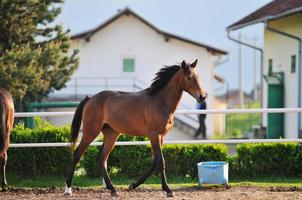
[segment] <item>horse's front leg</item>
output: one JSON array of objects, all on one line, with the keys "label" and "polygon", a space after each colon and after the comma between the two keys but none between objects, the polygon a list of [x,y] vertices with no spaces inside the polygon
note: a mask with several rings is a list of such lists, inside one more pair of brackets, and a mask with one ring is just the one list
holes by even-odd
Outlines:
[{"label": "horse's front leg", "polygon": [[130,190],[137,188],[140,185],[145,182],[145,181],[152,173],[153,172],[158,168],[160,163],[159,164],[160,155],[158,150],[156,150],[159,146],[160,148],[160,143],[159,136],[155,136],[151,138],[150,139],[150,140],[152,148],[152,158],[151,165],[147,171],[140,177],[139,178],[136,182],[130,184],[129,187]]},{"label": "horse's front leg", "polygon": [[153,154],[153,157],[151,165],[149,169],[139,178],[137,182],[133,183],[130,184],[129,189],[134,189],[136,188],[146,180],[151,174],[154,171],[158,168],[160,169],[162,182],[162,189],[166,191],[168,197],[172,197],[174,196],[173,193],[169,187],[166,180],[165,169],[164,159],[163,157],[161,148],[162,140],[161,136],[156,136],[151,138],[151,142]]},{"label": "horse's front leg", "polygon": [[169,187],[167,181],[165,171],[165,162],[164,157],[162,151],[163,140],[163,136],[160,136],[160,167],[159,165],[161,177],[162,183],[162,189],[167,192],[167,197],[174,197],[174,195],[172,191]]},{"label": "horse's front leg", "polygon": [[7,191],[8,187],[7,188],[6,173],[6,169],[7,159],[7,155],[5,152],[2,157],[1,155],[0,161],[0,165],[2,176],[2,181],[1,185],[2,187],[2,191]]},{"label": "horse's front leg", "polygon": [[161,150],[160,165],[159,167],[160,171],[161,178],[162,184],[162,189],[167,192],[167,197],[174,197],[174,195],[172,191],[169,187],[167,181],[165,171],[165,161]]},{"label": "horse's front leg", "polygon": [[146,179],[151,175],[154,170],[155,172],[156,167],[157,167],[159,162],[158,158],[154,157],[152,159],[150,168],[140,177],[139,178],[136,182],[130,184],[129,187],[130,190],[137,188],[138,186],[145,182]]}]

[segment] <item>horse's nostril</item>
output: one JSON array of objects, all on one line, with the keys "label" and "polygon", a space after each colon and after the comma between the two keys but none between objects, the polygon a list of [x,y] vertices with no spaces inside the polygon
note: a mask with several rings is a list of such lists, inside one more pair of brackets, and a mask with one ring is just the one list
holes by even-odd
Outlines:
[{"label": "horse's nostril", "polygon": [[200,102],[204,102],[207,97],[207,95],[201,96],[203,95],[200,95],[199,100]]}]

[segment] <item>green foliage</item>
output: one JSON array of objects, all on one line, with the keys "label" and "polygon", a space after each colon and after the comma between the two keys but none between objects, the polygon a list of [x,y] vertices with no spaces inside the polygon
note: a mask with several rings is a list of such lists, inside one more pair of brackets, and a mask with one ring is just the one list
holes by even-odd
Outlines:
[{"label": "green foliage", "polygon": [[[226,134],[227,138],[243,138],[245,134],[251,131],[252,124],[253,125],[259,125],[260,121],[260,116],[262,116],[258,113],[249,113],[239,114],[233,113],[235,114],[227,114],[226,117]],[[261,106],[260,105],[257,101],[253,103],[248,104],[244,107],[251,108],[258,108]]]},{"label": "green foliage", "polygon": [[292,176],[296,177],[298,176],[302,177],[302,149],[300,145],[296,143],[279,143],[275,144],[271,143],[264,143],[260,144],[242,144],[237,146],[237,156],[230,160],[231,162],[231,171],[234,175],[238,175],[242,177],[249,177],[272,176]]},{"label": "green foliage", "polygon": [[0,87],[6,89],[11,92],[15,99],[19,101],[23,100],[24,102],[40,100],[53,90],[61,89],[70,78],[73,72],[77,69],[78,63],[78,59],[75,52],[67,54],[70,47],[69,31],[64,31],[61,26],[52,24],[61,11],[59,6],[64,0],[42,0],[38,1],[34,0],[9,0],[11,1],[1,0],[0,5]]},{"label": "green foliage", "polygon": [[[68,163],[70,163],[71,155],[67,147],[46,147],[40,148],[32,147],[30,148],[9,148],[8,155],[8,167],[9,171],[15,174],[28,177],[37,176],[62,176],[66,174],[68,167]],[[40,125],[35,129],[30,129],[26,128],[22,125],[17,125],[13,130],[11,134],[11,143],[35,143],[58,142],[68,142],[70,129],[69,127],[55,127],[47,124],[45,125]]]},{"label": "green foliage", "polygon": [[[237,154],[232,157],[227,157],[227,147],[224,145],[163,145],[163,153],[166,163],[166,170],[168,177],[189,177],[193,179],[197,179],[197,168],[196,163],[204,161],[229,161],[230,175],[233,179],[237,177],[241,178],[245,177],[252,178],[279,176],[290,177],[302,177],[302,146],[296,143],[285,143],[281,144],[265,143],[257,144],[243,144],[237,145]],[[67,147],[58,147],[36,148],[10,148],[8,154],[8,168],[10,172],[20,176],[30,177],[39,176],[65,176],[71,160],[71,154]],[[145,172],[150,165],[152,156],[152,150],[150,145],[142,145],[140,146],[116,146],[111,153],[108,162],[108,171],[112,177],[119,177],[136,178]],[[28,143],[51,142],[68,142],[69,138],[70,127],[57,127],[47,124],[43,124],[40,119],[36,119],[37,128],[33,129],[26,128],[22,125],[17,125],[13,130],[11,136],[11,143]],[[100,147],[90,147],[84,155],[78,167],[83,167],[89,177],[101,177],[98,159]],[[122,140],[140,140],[145,139],[135,137],[123,136]]]},{"label": "green foliage", "polygon": [[[167,176],[186,176],[188,175],[195,178],[197,177],[197,163],[202,161],[217,160],[227,160],[227,149],[225,145],[164,145],[163,152],[166,163]],[[116,146],[109,157],[108,165],[109,173],[116,176],[126,176],[132,178],[136,178],[147,170],[150,165],[152,157],[150,145],[146,146]],[[93,177],[100,176],[99,165],[96,160],[99,150],[95,147],[90,147],[82,159],[82,164],[86,171],[89,177]],[[113,168],[116,173],[111,173]]]},{"label": "green foliage", "polygon": [[149,140],[148,137],[138,136],[130,136],[122,134],[121,134],[118,139],[118,141],[147,141]]}]

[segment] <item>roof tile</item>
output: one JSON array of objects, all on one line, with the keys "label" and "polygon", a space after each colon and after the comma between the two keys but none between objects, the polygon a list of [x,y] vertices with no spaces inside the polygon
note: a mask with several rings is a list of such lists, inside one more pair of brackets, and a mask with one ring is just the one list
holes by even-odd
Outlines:
[{"label": "roof tile", "polygon": [[278,15],[297,8],[302,7],[302,0],[275,0],[271,2],[240,20],[233,24],[228,27],[227,29],[236,29],[244,26],[247,25],[258,22],[265,19],[266,17]]}]

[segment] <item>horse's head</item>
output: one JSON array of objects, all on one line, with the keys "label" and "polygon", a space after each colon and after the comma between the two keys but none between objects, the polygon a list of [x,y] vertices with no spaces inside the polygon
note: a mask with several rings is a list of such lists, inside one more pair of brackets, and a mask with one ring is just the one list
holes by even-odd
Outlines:
[{"label": "horse's head", "polygon": [[201,87],[198,74],[197,74],[195,68],[196,70],[197,59],[192,63],[186,63],[184,60],[181,64],[181,69],[183,72],[183,76],[182,80],[183,90],[190,94],[192,96],[199,102],[204,102],[205,98],[206,100],[207,95],[204,89]]}]

